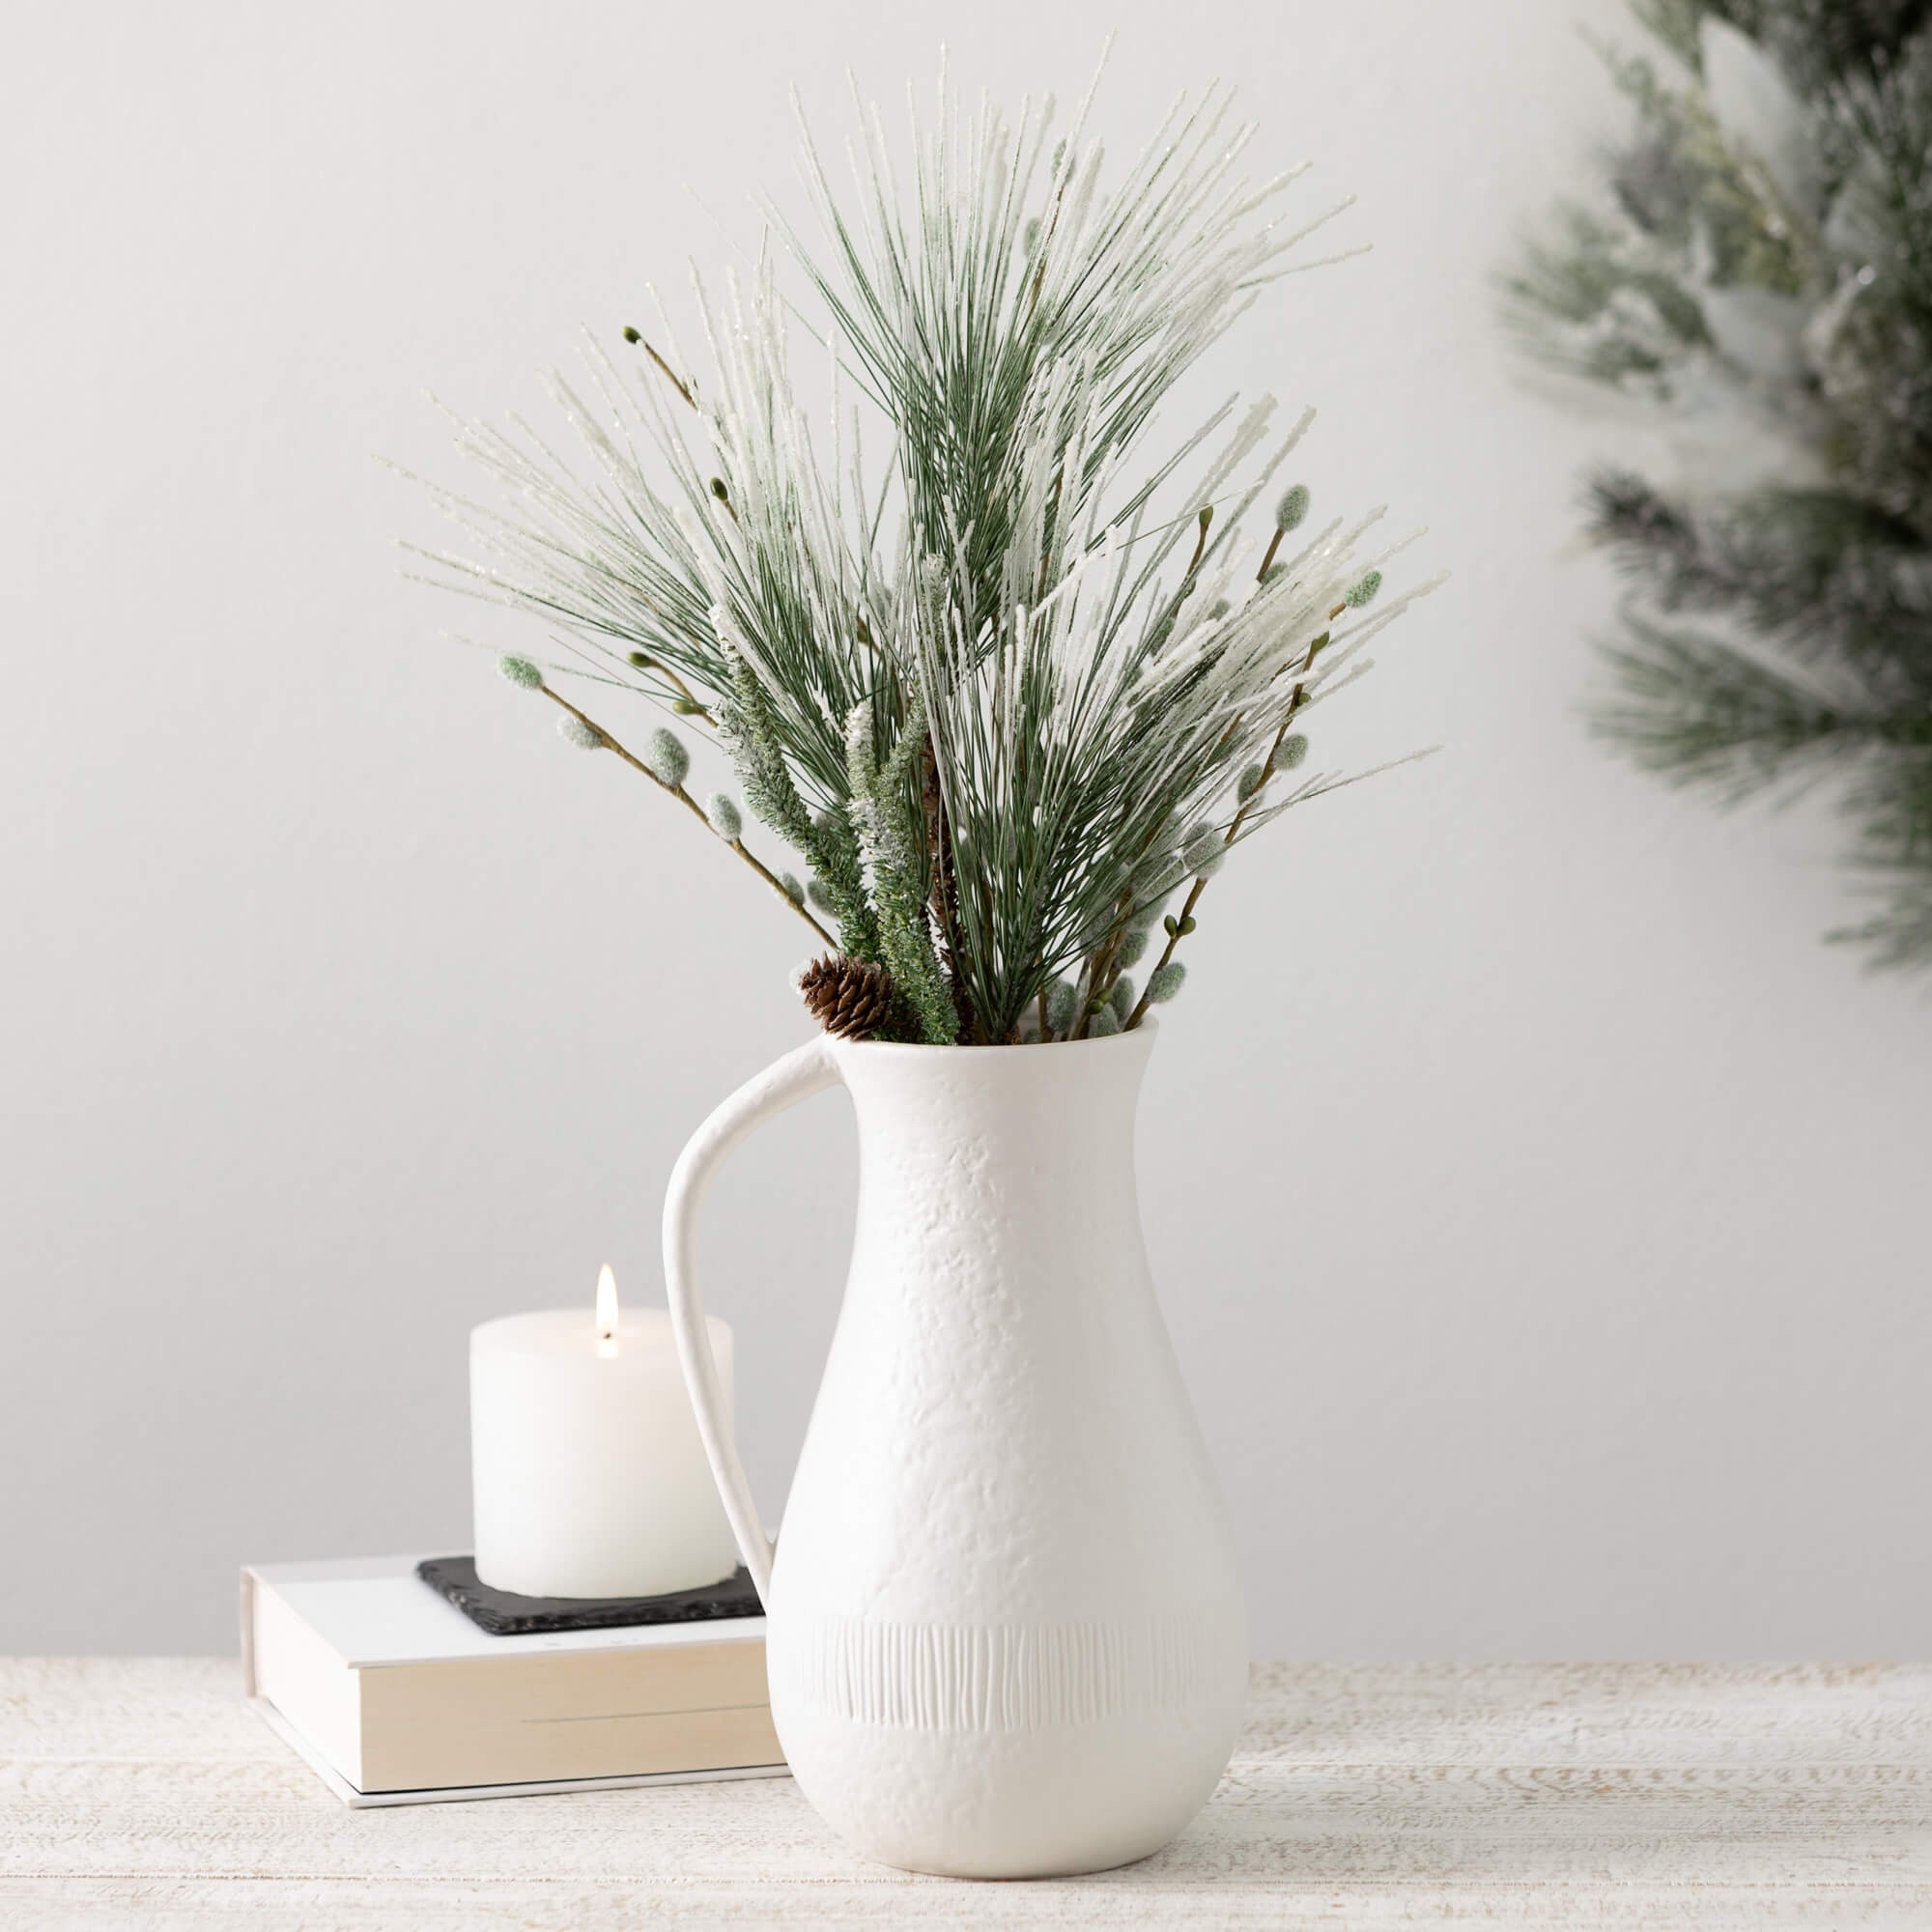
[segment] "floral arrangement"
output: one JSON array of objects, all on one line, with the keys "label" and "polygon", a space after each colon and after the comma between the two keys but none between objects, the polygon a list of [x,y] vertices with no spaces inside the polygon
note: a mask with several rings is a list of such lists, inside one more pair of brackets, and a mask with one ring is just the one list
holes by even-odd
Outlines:
[{"label": "floral arrangement", "polygon": [[1588,490],[1588,523],[1632,584],[1625,636],[1608,653],[1619,689],[1598,711],[1599,730],[1642,766],[1728,802],[1830,779],[1853,826],[1853,867],[1880,909],[1847,931],[1879,966],[1932,967],[1932,7],[1924,0],[1633,0],[1647,39],[1639,51],[1603,50],[1634,123],[1596,198],[1561,207],[1508,278],[1511,312],[1537,356],[1575,376],[1635,400],[1675,432],[1679,471],[1661,482],[1617,468],[1601,470]]},{"label": "floral arrangement", "polygon": [[[767,212],[810,318],[781,293],[771,254],[715,295],[694,278],[708,370],[701,380],[660,303],[651,334],[626,327],[622,352],[587,344],[588,392],[554,376],[550,390],[581,441],[580,472],[528,428],[459,423],[459,445],[508,491],[504,510],[435,492],[482,554],[434,556],[453,583],[554,625],[554,662],[502,658],[503,675],[559,707],[558,729],[573,746],[614,754],[687,810],[809,925],[824,953],[799,973],[798,988],[825,1026],[853,1037],[957,1044],[1065,1041],[1130,1030],[1179,990],[1205,884],[1255,831],[1345,781],[1305,771],[1307,715],[1370,669],[1366,645],[1421,589],[1380,596],[1387,556],[1362,548],[1378,514],[1312,526],[1310,490],[1283,474],[1313,415],[1278,429],[1274,403],[1223,404],[1180,439],[1155,442],[1158,406],[1336,208],[1295,225],[1279,212],[1295,173],[1254,185],[1239,171],[1252,136],[1220,90],[1179,104],[1115,185],[1082,107],[1065,138],[1052,138],[1053,104],[964,118],[943,87],[902,192],[877,114],[865,118],[854,161],[857,207],[840,207],[808,130],[804,168],[824,235],[818,250]],[[650,700],[671,719],[627,743],[592,705],[597,690]],[[696,793],[681,725],[727,757],[743,795]],[[806,873],[758,858],[747,840],[747,809]]]}]

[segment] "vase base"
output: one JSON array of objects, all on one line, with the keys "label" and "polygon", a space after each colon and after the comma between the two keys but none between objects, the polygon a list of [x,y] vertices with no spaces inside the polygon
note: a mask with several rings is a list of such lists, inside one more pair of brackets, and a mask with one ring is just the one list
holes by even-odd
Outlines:
[{"label": "vase base", "polygon": [[839,1837],[862,1856],[897,1869],[949,1878],[1000,1881],[1070,1877],[1114,1869],[1152,1856],[1179,1835],[1211,1796],[1229,1761],[1241,1711],[1232,1696],[1216,1710],[1163,1714],[1160,1721],[1102,1723],[1041,1734],[977,1736],[844,1725],[774,1709],[781,1743],[803,1794]]},{"label": "vase base", "polygon": [[1023,1869],[991,1869],[970,1868],[950,1862],[900,1862],[870,1852],[861,1852],[874,1863],[916,1875],[989,1884],[1021,1884],[1037,1881],[1092,1876],[1136,1864],[1163,1850],[1176,1834],[1124,1857],[1098,1863],[1079,1860],[1069,1862],[1055,1861]]}]

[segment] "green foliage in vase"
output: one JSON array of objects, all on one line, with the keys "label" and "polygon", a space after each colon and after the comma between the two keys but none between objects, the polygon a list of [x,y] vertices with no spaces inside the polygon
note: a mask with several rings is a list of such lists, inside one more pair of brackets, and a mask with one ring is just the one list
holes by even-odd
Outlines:
[{"label": "green foliage in vase", "polygon": [[1624,637],[1607,649],[1617,687],[1596,714],[1600,732],[1642,766],[1727,802],[1830,780],[1854,829],[1849,858],[1878,911],[1847,931],[1879,966],[1932,968],[1932,5],[1926,0],[1638,0],[1633,11],[1651,38],[1643,53],[1605,52],[1634,123],[1595,201],[1560,208],[1507,278],[1509,312],[1534,355],[1565,372],[1634,396],[1670,417],[1698,460],[1662,480],[1606,468],[1588,486],[1588,525],[1629,580]]},{"label": "green foliage in vase", "polygon": [[[1311,418],[1280,428],[1271,397],[1167,437],[1157,415],[1172,391],[1334,212],[1287,218],[1293,173],[1256,185],[1241,172],[1254,135],[1220,91],[1179,102],[1137,158],[1115,176],[1082,108],[1062,139],[1046,106],[966,117],[943,87],[935,115],[895,167],[874,116],[860,127],[856,198],[838,199],[808,133],[803,148],[818,240],[769,211],[779,250],[694,298],[708,364],[702,376],[662,309],[651,332],[626,327],[621,352],[586,345],[587,386],[550,381],[582,451],[568,463],[528,428],[459,423],[458,444],[504,487],[507,508],[434,492],[480,554],[435,556],[448,583],[547,619],[562,657],[521,681],[582,718],[545,677],[565,671],[657,701],[721,747],[753,816],[809,863],[810,892],[751,855],[728,800],[700,807],[682,787],[688,762],[654,737],[639,758],[599,720],[600,740],[680,799],[827,939],[813,906],[836,923],[840,955],[887,969],[893,999],[879,1037],[940,1043],[1065,1039],[1134,1027],[1181,979],[1174,957],[1207,879],[1253,831],[1345,781],[1327,774],[1283,782],[1307,744],[1290,725],[1370,668],[1365,647],[1428,583],[1369,604],[1397,547],[1364,551],[1378,514],[1310,527],[1310,489],[1282,472]],[[1169,895],[1193,881],[1141,996],[1125,977]]]}]

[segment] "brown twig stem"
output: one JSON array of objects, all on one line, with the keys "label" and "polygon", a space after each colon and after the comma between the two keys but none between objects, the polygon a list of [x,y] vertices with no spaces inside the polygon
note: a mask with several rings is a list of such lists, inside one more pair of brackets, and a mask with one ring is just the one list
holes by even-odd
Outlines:
[{"label": "brown twig stem", "polygon": [[[541,693],[599,736],[603,746],[682,804],[710,830],[710,820],[703,807],[680,783],[668,784],[601,725],[545,684]],[[723,841],[770,886],[786,906],[802,918],[836,953],[841,950],[837,939],[786,892],[781,880],[745,846],[741,838]]]},{"label": "brown twig stem", "polygon": [[1183,579],[1183,582],[1193,578],[1197,571],[1204,555],[1213,513],[1211,505],[1205,505],[1198,514],[1198,533],[1196,546]]},{"label": "brown twig stem", "polygon": [[[657,673],[671,683],[684,708],[678,715],[694,717],[715,729],[716,722],[706,706],[696,698],[690,687],[672,667],[654,655],[646,653],[635,653],[630,660],[634,668]],[[638,664],[637,657],[645,657],[648,662]]]},{"label": "brown twig stem", "polygon": [[698,408],[695,395],[686,383],[677,376],[651,344],[640,336],[637,336],[637,340],[653,362],[678,392],[687,405],[695,411]]},{"label": "brown twig stem", "polygon": [[[1197,876],[1175,923],[1162,954],[1148,976],[1147,985],[1121,1031],[1128,1032],[1138,1028],[1150,1004],[1150,993],[1158,974],[1172,959],[1208,879]],[[1306,685],[1297,681],[1287,711],[1263,767],[1262,778],[1246,800],[1241,803],[1223,838],[1224,849],[1234,843],[1242,823],[1260,798],[1274,768],[1274,761],[1294,719],[1306,698]],[[1326,636],[1312,644],[1302,668],[1304,677]]]}]

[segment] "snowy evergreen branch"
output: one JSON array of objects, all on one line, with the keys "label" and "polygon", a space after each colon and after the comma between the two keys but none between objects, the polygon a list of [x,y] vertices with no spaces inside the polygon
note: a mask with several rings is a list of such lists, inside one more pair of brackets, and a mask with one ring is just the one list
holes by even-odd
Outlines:
[{"label": "snowy evergreen branch", "polygon": [[917,697],[905,730],[884,761],[878,761],[870,707],[855,705],[847,724],[847,751],[852,817],[872,875],[883,961],[911,1008],[921,1040],[937,1045],[957,1039],[960,1021],[932,942],[923,873],[908,837],[907,819],[901,804],[913,757],[923,736],[923,713]]}]

